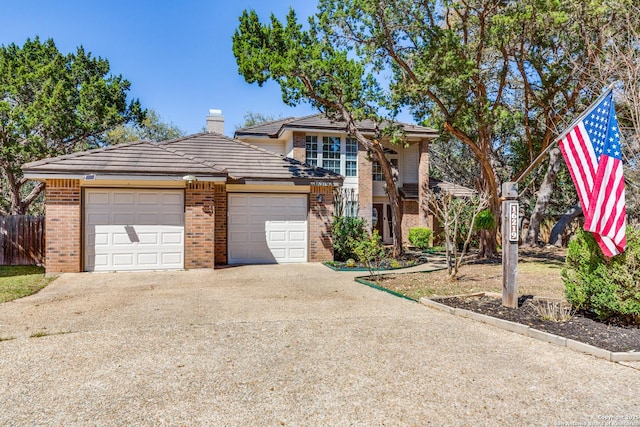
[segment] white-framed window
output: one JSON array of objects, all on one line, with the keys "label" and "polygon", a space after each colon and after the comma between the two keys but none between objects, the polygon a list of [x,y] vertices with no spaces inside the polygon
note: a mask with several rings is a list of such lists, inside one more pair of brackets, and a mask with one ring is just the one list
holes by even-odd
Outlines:
[{"label": "white-framed window", "polygon": [[358,147],[358,143],[356,139],[351,137],[347,137],[345,143],[345,177],[353,177],[357,176],[357,161]]},{"label": "white-framed window", "polygon": [[[381,165],[376,161],[374,161],[372,165],[372,180],[375,181],[385,181],[384,173],[383,173]],[[389,160],[391,163],[397,170],[398,166],[398,160],[397,158],[393,158]]]},{"label": "white-framed window", "polygon": [[306,163],[313,166],[318,166],[318,137],[314,135],[306,135]]},{"label": "white-framed window", "polygon": [[341,151],[342,145],[340,137],[328,136],[324,136],[322,139],[322,167],[336,173],[341,174]]},{"label": "white-framed window", "polygon": [[357,177],[357,170],[358,144],[356,139],[351,137],[343,138],[338,136],[306,135],[305,144],[306,163],[310,165],[320,167],[342,175],[346,177]]}]

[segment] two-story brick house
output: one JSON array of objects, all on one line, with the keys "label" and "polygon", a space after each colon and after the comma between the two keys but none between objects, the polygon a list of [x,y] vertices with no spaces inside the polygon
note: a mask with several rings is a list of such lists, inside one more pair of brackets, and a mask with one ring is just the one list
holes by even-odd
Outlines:
[{"label": "two-story brick house", "polygon": [[[300,118],[287,118],[245,128],[235,131],[235,138],[265,149],[313,166],[318,166],[344,176],[344,188],[356,190],[359,206],[359,215],[376,226],[385,243],[391,243],[391,211],[388,198],[385,191],[384,177],[378,164],[369,160],[365,148],[346,133],[344,123],[332,122],[323,115],[319,114]],[[382,141],[389,159],[399,169],[398,184],[403,210],[403,239],[406,243],[409,228],[420,226],[433,226],[432,220],[419,209],[423,196],[419,190],[429,183],[429,160],[428,151],[429,141],[438,136],[436,131],[429,128],[407,124],[402,124],[406,135],[407,146],[392,145],[387,141]],[[374,127],[372,122],[364,121],[357,124],[365,135],[374,135]]]}]

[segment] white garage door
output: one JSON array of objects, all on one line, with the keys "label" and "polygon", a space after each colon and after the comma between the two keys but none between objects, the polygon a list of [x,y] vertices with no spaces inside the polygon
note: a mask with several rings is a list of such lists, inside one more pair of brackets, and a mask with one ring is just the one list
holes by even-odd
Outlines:
[{"label": "white garage door", "polygon": [[85,193],[85,245],[84,266],[86,271],[121,271],[171,269],[183,269],[184,251],[184,194],[182,190],[139,190],[87,189]]},{"label": "white garage door", "polygon": [[248,263],[294,263],[307,261],[307,194],[229,194],[228,203],[228,260],[229,264]]}]

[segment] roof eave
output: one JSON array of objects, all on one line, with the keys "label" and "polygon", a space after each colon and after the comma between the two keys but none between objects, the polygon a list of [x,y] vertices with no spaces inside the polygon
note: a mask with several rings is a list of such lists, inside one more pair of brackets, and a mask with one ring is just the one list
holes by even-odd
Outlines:
[{"label": "roof eave", "polygon": [[88,181],[113,180],[122,181],[167,181],[186,180],[187,175],[195,178],[195,181],[210,182],[227,182],[227,174],[205,175],[184,173],[169,175],[171,174],[146,174],[124,173],[79,173],[57,172],[46,172],[24,172],[24,177],[31,180],[44,181],[48,179],[74,179]]}]

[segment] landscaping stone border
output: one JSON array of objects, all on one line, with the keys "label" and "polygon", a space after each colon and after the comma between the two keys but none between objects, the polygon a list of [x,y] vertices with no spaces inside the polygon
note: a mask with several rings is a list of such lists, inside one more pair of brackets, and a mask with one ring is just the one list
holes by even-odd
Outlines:
[{"label": "landscaping stone border", "polygon": [[535,329],[525,325],[481,314],[467,310],[448,306],[434,301],[428,298],[422,297],[418,302],[428,307],[454,315],[479,321],[496,327],[550,343],[561,347],[565,347],[613,362],[617,362],[628,361],[626,362],[640,361],[640,352],[613,352],[574,340],[562,337]]},{"label": "landscaping stone border", "polygon": [[[334,271],[341,272],[369,272],[369,269],[364,267],[339,267],[331,265],[326,261],[321,263],[327,267]],[[422,265],[426,263],[426,261],[422,261],[424,262],[419,262],[410,266],[404,266],[389,268],[374,269],[373,271],[378,272],[393,272],[404,269],[416,267]]]}]

